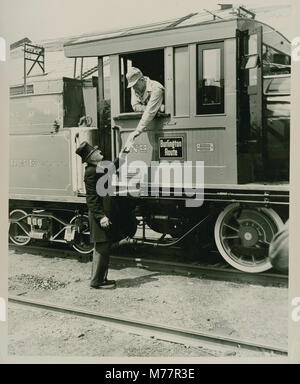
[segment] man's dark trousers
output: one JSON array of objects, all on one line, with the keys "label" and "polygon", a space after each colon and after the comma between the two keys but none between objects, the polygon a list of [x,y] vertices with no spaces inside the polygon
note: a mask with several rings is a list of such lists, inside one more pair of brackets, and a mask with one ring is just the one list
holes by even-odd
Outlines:
[{"label": "man's dark trousers", "polygon": [[91,280],[90,285],[93,286],[97,286],[107,279],[108,268],[109,264],[109,258],[111,250],[111,246],[109,242],[102,242],[100,243],[94,243],[93,259],[92,264]]}]

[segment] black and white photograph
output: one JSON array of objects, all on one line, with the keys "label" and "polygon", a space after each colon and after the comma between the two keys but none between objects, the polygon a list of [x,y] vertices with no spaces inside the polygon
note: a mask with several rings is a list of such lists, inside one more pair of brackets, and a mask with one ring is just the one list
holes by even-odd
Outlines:
[{"label": "black and white photograph", "polygon": [[165,371],[163,366],[145,371],[127,368],[118,370],[118,364],[176,362],[190,364],[249,361],[274,363],[300,360],[295,354],[300,343],[290,332],[300,322],[300,292],[295,297],[296,267],[291,276],[290,227],[296,228],[291,209],[291,143],[291,118],[298,105],[292,98],[294,88],[292,67],[300,61],[300,39],[295,36],[293,1],[281,0],[230,2],[197,0],[178,1],[56,0],[0,0],[0,73],[5,66],[8,87],[1,110],[8,115],[1,151],[8,153],[3,167],[8,183],[3,203],[2,252],[6,262],[0,277],[9,292],[0,294],[1,318],[7,337],[2,339],[6,351],[3,360],[10,362],[33,362],[76,361],[114,364],[114,368],[103,371],[103,379],[110,382],[115,379],[133,382],[151,379],[197,379],[198,372],[181,368]]}]

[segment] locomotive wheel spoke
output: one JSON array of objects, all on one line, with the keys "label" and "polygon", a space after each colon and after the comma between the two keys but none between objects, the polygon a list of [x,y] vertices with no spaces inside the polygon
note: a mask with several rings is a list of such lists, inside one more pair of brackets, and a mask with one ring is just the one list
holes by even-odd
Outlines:
[{"label": "locomotive wheel spoke", "polygon": [[237,235],[234,235],[230,236],[223,236],[222,239],[225,240],[233,239],[237,239],[241,238]]},{"label": "locomotive wheel spoke", "polygon": [[231,229],[236,232],[239,232],[239,228],[234,227],[226,223],[224,223],[224,227],[225,226]]}]

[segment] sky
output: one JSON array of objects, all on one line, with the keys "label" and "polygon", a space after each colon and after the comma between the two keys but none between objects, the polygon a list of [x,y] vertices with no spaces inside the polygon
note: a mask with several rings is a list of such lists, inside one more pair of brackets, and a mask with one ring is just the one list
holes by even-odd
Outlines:
[{"label": "sky", "polygon": [[[22,0],[0,0],[0,36],[4,37],[9,44],[26,37],[34,41],[53,38],[80,35],[80,34],[141,24],[145,24],[157,21],[170,19],[194,12],[200,11],[204,8],[209,9],[218,9],[218,3],[236,3],[227,0],[125,0]],[[262,1],[254,0],[243,0],[238,4],[245,5],[248,9],[270,5],[281,4],[288,4],[295,0],[266,0]]]}]

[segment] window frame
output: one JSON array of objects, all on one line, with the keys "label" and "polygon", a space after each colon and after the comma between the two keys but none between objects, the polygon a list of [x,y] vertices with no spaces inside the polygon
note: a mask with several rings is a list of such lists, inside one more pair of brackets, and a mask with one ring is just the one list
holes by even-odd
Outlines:
[{"label": "window frame", "polygon": [[[183,44],[185,45],[180,45],[171,47],[172,49],[172,57],[173,85],[172,89],[173,91],[173,113],[174,117],[179,118],[185,118],[190,117],[191,111],[190,113],[191,107],[191,94],[190,73],[190,64],[191,60],[190,49],[190,45],[188,44]],[[187,57],[188,77],[187,82],[188,88],[188,92],[187,96],[188,100],[188,109],[187,113],[181,114],[183,113],[179,114],[177,113],[176,102],[177,104],[176,95],[176,85],[177,87],[176,78],[177,80],[176,73],[176,59],[175,50],[179,48],[187,48]]]},{"label": "window frame", "polygon": [[[119,107],[120,113],[125,115],[130,114],[139,114],[142,116],[143,112],[130,111],[126,109],[126,89],[129,97],[129,92],[127,88],[126,72],[124,58],[131,61],[133,60],[127,57],[129,56],[136,55],[136,54],[141,55],[144,53],[150,53],[161,52],[162,56],[163,66],[162,65],[163,82],[156,80],[162,84],[166,89],[165,81],[166,75],[165,70],[166,72],[165,63],[165,48],[152,48],[154,49],[149,49],[141,51],[134,51],[126,52],[118,54],[119,70],[119,94],[120,92]],[[149,77],[152,81],[154,77],[150,75],[143,70],[140,68],[144,76]],[[124,84],[122,81],[122,62],[123,60],[124,78]],[[131,104],[131,98],[128,97],[128,104],[132,105]],[[125,93],[122,91],[124,86]],[[167,103],[164,101],[164,105]],[[132,62],[131,65],[136,66],[132,64]],[[130,92],[131,94],[131,89]]]},{"label": "window frame", "polygon": [[[223,114],[225,113],[225,90],[224,67],[224,41],[220,41],[212,43],[198,43],[196,46],[196,83],[196,115],[198,116],[202,115]],[[210,105],[204,104],[201,98],[202,94],[201,92],[202,86],[201,88],[198,86],[199,82],[203,84],[203,51],[208,50],[212,50],[215,49],[220,49],[220,71],[221,93],[221,101],[222,102]]]}]

